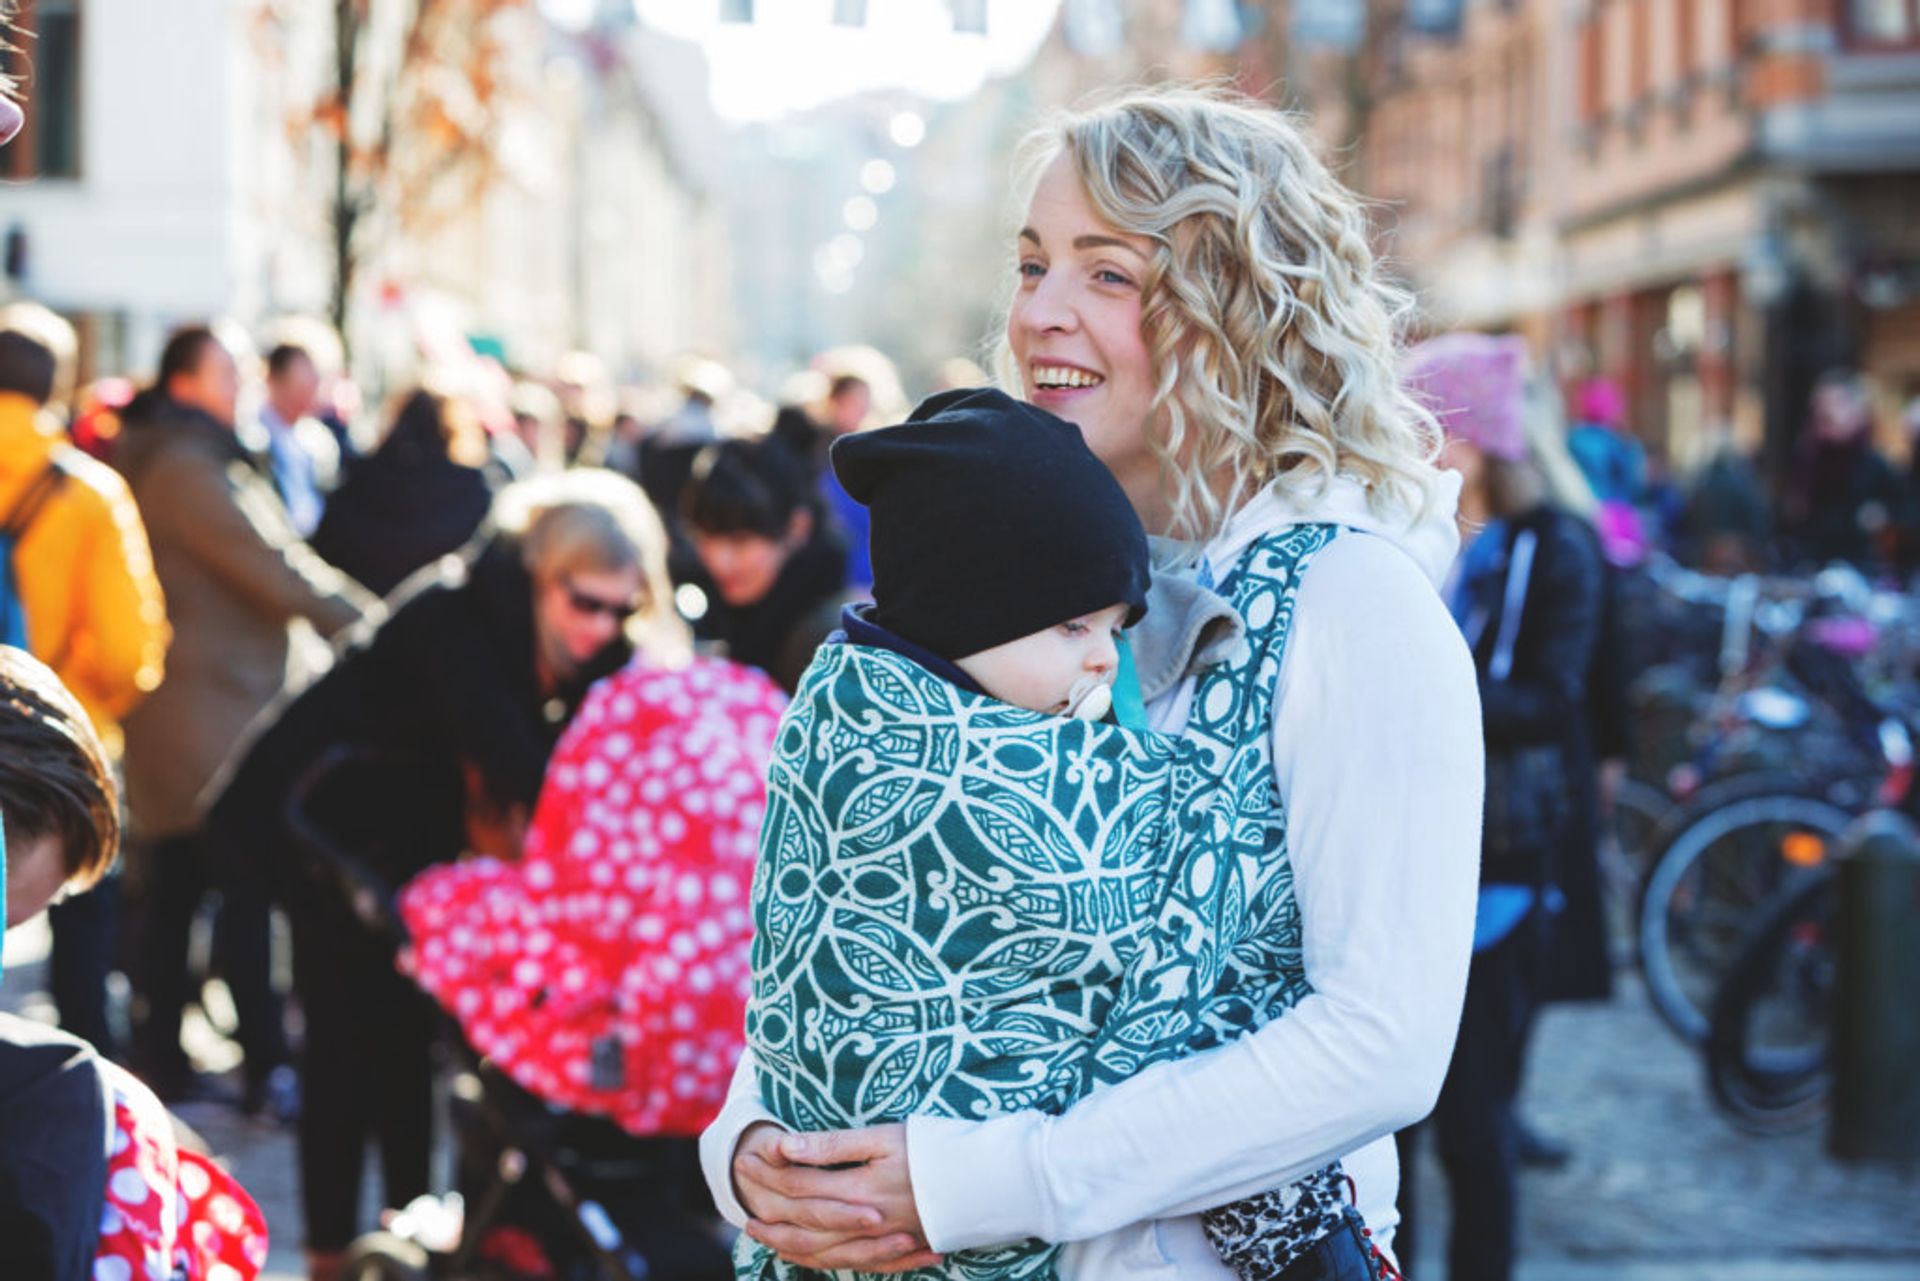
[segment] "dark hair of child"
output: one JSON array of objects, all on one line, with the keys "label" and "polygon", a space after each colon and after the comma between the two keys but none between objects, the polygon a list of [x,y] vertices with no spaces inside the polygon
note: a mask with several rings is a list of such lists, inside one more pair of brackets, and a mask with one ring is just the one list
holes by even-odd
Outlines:
[{"label": "dark hair of child", "polygon": [[105,750],[83,709],[49,668],[20,649],[0,646],[0,809],[9,848],[52,835],[60,840],[68,880],[77,889],[91,885],[110,868],[120,841],[118,794]]}]

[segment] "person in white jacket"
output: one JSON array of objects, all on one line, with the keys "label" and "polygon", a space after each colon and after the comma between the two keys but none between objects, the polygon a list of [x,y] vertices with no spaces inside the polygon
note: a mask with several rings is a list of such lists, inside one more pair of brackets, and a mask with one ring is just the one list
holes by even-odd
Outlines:
[{"label": "person in white jacket", "polygon": [[[1202,1229],[1198,1212],[1275,1188],[1338,1159],[1375,1243],[1390,1251],[1398,1175],[1391,1135],[1430,1110],[1446,1068],[1460,1011],[1474,914],[1483,779],[1474,667],[1436,589],[1455,555],[1457,480],[1435,470],[1436,424],[1396,383],[1397,329],[1406,301],[1377,271],[1360,203],[1330,175],[1286,116],[1238,95],[1156,88],[1056,121],[1036,135],[1031,203],[1017,238],[1017,283],[1005,334],[1002,374],[1032,402],[1078,425],[1150,529],[1179,551],[1163,570],[1222,584],[1272,535],[1304,523],[1341,526],[1286,593],[1295,617],[1273,680],[1270,754],[1297,907],[1306,996],[1242,1036],[1096,1091],[1057,1117],[1030,1110],[976,1122],[927,1117],[856,1131],[796,1134],[771,1123],[744,1063],[727,1106],[701,1140],[705,1173],[722,1214],[800,1266],[891,1272],[932,1264],[941,1253],[1030,1237],[1066,1244],[1058,1269],[1065,1280],[1230,1277]],[[1150,726],[1173,734],[1187,729],[1197,678],[1142,672]]]}]

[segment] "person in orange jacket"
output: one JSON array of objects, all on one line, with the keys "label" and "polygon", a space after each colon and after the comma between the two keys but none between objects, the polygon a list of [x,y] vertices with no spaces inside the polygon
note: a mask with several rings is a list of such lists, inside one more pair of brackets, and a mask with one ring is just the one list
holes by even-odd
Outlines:
[{"label": "person in orange jacket", "polygon": [[[123,744],[119,720],[160,683],[169,635],[165,607],[140,515],[124,478],[70,444],[60,416],[71,391],[74,333],[61,318],[38,304],[18,303],[0,309],[0,529],[11,534],[11,593],[0,602],[0,612],[12,611],[28,650],[50,666],[78,700],[115,761]],[[105,980],[112,963],[118,913],[118,882],[110,881],[53,909],[52,989],[63,1027],[110,1055],[113,1049],[106,1014]]]}]

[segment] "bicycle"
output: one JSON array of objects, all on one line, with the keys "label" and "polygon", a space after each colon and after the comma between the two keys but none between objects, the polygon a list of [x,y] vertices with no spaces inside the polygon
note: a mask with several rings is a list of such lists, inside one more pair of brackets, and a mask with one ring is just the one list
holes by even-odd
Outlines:
[{"label": "bicycle", "polygon": [[1775,1134],[1810,1126],[1824,1115],[1831,1082],[1828,1033],[1835,972],[1832,930],[1834,876],[1830,866],[1822,866],[1782,885],[1762,908],[1732,959],[1712,1004],[1703,1056],[1709,1088],[1715,1101],[1737,1126],[1753,1134]]}]

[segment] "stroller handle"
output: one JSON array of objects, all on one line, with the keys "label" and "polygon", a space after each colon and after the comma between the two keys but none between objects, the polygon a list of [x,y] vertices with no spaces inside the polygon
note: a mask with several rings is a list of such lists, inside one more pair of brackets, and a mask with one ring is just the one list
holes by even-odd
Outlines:
[{"label": "stroller handle", "polygon": [[397,891],[366,860],[341,845],[315,821],[308,803],[323,783],[348,766],[398,765],[407,759],[401,754],[360,744],[338,742],[321,753],[297,778],[288,792],[283,815],[286,829],[303,850],[310,870],[338,893],[355,920],[397,949],[410,940],[397,908]]}]

